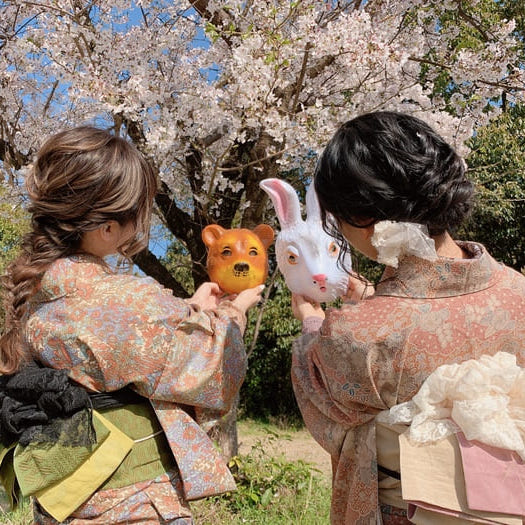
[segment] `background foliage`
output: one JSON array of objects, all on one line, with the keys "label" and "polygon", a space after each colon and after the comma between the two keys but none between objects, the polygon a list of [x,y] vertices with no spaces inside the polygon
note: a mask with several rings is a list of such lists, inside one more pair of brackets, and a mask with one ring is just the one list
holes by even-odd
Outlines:
[{"label": "background foliage", "polygon": [[520,105],[510,107],[489,125],[479,129],[477,134],[468,142],[472,150],[467,160],[472,178],[477,186],[477,202],[470,221],[464,226],[464,237],[473,239],[485,244],[496,259],[502,261],[520,271],[525,268],[525,107]]},{"label": "background foliage", "polygon": [[259,336],[253,341],[254,327],[259,312],[255,310],[250,311],[247,343],[247,347],[251,350],[247,375],[241,391],[240,405],[244,415],[266,419],[285,415],[294,419],[300,417],[290,381],[289,374],[291,363],[291,351],[292,341],[300,334],[301,324],[293,318],[290,306],[290,293],[280,275],[275,282],[268,301],[263,310]]}]

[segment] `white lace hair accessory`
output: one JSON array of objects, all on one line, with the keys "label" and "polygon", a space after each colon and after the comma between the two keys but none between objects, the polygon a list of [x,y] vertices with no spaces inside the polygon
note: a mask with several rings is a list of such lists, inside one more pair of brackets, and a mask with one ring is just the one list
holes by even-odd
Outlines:
[{"label": "white lace hair accessory", "polygon": [[464,433],[466,439],[479,441],[488,445],[515,451],[525,460],[525,370],[517,365],[516,356],[505,352],[499,352],[492,356],[485,355],[477,359],[471,359],[458,364],[442,365],[430,374],[412,400],[395,406],[378,414],[377,420],[388,425],[401,424],[409,424],[408,436],[410,441],[422,444],[436,442],[460,430]]},{"label": "white lace hair accessory", "polygon": [[398,222],[385,220],[378,222],[374,225],[374,233],[371,239],[372,245],[377,249],[377,262],[397,268],[399,259],[402,255],[411,255],[432,261],[437,259],[437,254],[434,241],[428,235],[428,229],[424,226],[420,224],[405,222]]}]

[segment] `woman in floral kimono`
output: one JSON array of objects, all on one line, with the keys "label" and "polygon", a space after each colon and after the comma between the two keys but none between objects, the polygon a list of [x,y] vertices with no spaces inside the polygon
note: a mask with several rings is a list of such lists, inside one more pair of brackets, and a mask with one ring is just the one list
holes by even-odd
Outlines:
[{"label": "woman in floral kimono", "polygon": [[[24,238],[20,256],[9,267],[4,279],[7,329],[0,342],[1,394],[7,423],[1,428],[0,464],[3,460],[2,480],[9,492],[16,493],[12,470],[24,495],[34,495],[35,523],[170,523],[185,524],[193,522],[187,501],[232,490],[235,486],[228,468],[205,431],[230,408],[244,378],[246,362],[242,336],[245,325],[245,311],[259,300],[262,286],[239,293],[233,300],[222,299],[219,287],[205,282],[190,300],[178,299],[152,279],[114,271],[103,258],[116,253],[129,258],[147,246],[152,206],[157,187],[155,172],[131,144],[105,131],[87,126],[61,132],[46,141],[25,181],[30,198],[31,230]],[[19,394],[21,382],[27,399],[39,393],[31,406]],[[80,403],[83,409],[71,409],[72,399],[87,399]],[[43,422],[55,425],[52,432]]]},{"label": "woman in floral kimono", "polygon": [[[444,140],[419,119],[399,113],[379,112],[360,116],[342,125],[325,148],[317,167],[314,181],[323,214],[325,228],[339,239],[344,250],[350,245],[366,256],[387,266],[374,294],[359,301],[348,300],[340,309],[323,310],[303,297],[292,297],[292,306],[296,317],[303,321],[303,335],[294,343],[292,377],[297,400],[307,426],[314,437],[332,455],[333,489],[331,519],[334,524],[377,524],[409,523],[394,470],[399,470],[399,460],[378,466],[386,454],[382,447],[385,440],[375,418],[379,412],[411,399],[428,376],[438,367],[504,351],[515,355],[519,366],[525,366],[525,277],[495,261],[479,243],[454,241],[450,235],[460,224],[471,208],[473,187],[465,176],[465,163]],[[363,286],[358,280],[352,279],[351,300]]]}]

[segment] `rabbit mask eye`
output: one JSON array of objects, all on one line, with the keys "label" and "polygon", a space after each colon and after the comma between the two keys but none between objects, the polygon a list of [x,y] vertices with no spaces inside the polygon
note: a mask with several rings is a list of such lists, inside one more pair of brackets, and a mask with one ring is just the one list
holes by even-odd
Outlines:
[{"label": "rabbit mask eye", "polygon": [[249,251],[249,255],[252,256],[257,256],[258,254],[258,252],[256,248],[251,248]]},{"label": "rabbit mask eye", "polygon": [[221,251],[221,255],[227,257],[228,257],[232,255],[232,252],[230,248],[226,247]]},{"label": "rabbit mask eye", "polygon": [[299,254],[297,250],[291,246],[288,247],[287,258],[287,262],[292,265],[296,265],[299,261]]},{"label": "rabbit mask eye", "polygon": [[335,242],[331,242],[328,249],[328,252],[331,257],[333,257],[337,256],[339,252],[339,248]]}]

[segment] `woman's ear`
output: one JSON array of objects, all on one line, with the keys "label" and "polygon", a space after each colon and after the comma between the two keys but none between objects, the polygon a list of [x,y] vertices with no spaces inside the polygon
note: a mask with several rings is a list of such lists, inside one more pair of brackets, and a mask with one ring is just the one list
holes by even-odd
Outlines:
[{"label": "woman's ear", "polygon": [[115,240],[115,236],[119,236],[119,226],[118,222],[113,220],[109,220],[101,225],[96,231],[97,231],[102,241],[107,242],[111,242]]}]

